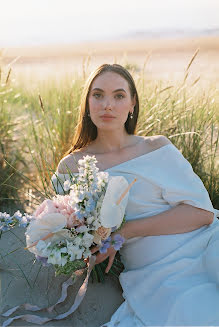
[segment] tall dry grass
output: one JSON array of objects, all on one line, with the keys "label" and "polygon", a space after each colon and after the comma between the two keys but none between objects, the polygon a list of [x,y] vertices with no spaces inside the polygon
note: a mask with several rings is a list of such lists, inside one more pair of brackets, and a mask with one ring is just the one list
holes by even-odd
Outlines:
[{"label": "tall dry grass", "polygon": [[[127,61],[122,63],[131,73],[136,81],[140,102],[140,111],[137,134],[146,136],[161,134],[167,136],[182,152],[185,157],[192,165],[195,172],[200,176],[208,191],[214,207],[219,208],[218,153],[218,143],[219,133],[218,128],[219,116],[217,90],[213,85],[209,89],[204,89],[199,85],[200,79],[190,76],[192,65],[199,51],[196,51],[185,69],[185,73],[183,79],[173,83],[161,80],[148,80],[145,71],[147,63],[147,58],[142,70]],[[51,192],[50,178],[62,156],[70,146],[76,125],[81,94],[85,80],[90,73],[89,57],[83,63],[82,73],[67,75],[58,80],[50,78],[37,83],[26,84],[19,79],[14,83],[13,92],[7,95],[7,104],[14,113],[15,109],[18,116],[23,118],[19,125],[23,132],[14,144],[17,150],[24,159],[25,165],[30,169],[23,172],[27,175],[26,186],[31,194],[28,199],[30,205],[39,202],[36,194],[48,197]],[[14,118],[6,118],[7,123]],[[15,94],[21,95],[15,99]],[[13,180],[8,174],[8,180]],[[5,132],[6,128],[2,125]],[[25,195],[22,200],[26,199]]]}]

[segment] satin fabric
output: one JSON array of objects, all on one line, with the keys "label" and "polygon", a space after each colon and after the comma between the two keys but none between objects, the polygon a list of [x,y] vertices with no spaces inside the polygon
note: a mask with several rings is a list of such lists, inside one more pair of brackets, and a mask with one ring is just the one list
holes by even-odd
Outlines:
[{"label": "satin fabric", "polygon": [[[154,151],[119,164],[106,170],[112,176],[124,176],[130,184],[135,177],[138,181],[131,187],[126,213],[126,220],[136,220],[158,214],[182,203],[188,204],[214,213],[214,219],[213,223],[190,232],[178,234],[142,237],[137,237],[127,240],[120,251],[122,261],[125,267],[124,271],[120,275],[120,281],[123,291],[124,301],[113,315],[110,321],[105,323],[102,327],[185,326],[219,326],[219,220],[219,211],[213,207],[208,193],[201,180],[194,172],[191,165],[173,144],[168,144]],[[56,172],[51,179],[56,191],[62,194],[62,181],[69,179],[69,175]]]}]

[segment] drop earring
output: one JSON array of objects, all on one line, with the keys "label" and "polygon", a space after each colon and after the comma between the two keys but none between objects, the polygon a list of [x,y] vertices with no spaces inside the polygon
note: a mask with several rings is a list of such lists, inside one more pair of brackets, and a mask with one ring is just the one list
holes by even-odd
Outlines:
[{"label": "drop earring", "polygon": [[130,119],[133,119],[133,113],[131,111],[130,115]]}]

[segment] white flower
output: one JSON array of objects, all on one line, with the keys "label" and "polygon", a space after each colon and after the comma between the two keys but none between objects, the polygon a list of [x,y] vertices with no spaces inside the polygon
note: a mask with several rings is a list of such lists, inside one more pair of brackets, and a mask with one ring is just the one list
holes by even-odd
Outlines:
[{"label": "white flower", "polygon": [[104,183],[104,184],[108,182],[109,177],[109,173],[105,172],[100,172],[98,175],[98,180],[102,182],[100,183]]},{"label": "white flower", "polygon": [[47,245],[45,241],[41,240],[40,240],[36,246],[37,250],[40,251],[44,251],[42,250],[46,249]]},{"label": "white flower", "polygon": [[82,241],[83,246],[88,247],[90,247],[93,241],[94,236],[91,234],[86,232],[83,236]]},{"label": "white flower", "polygon": [[50,255],[49,255],[48,259],[48,263],[55,264],[63,266],[67,263],[67,256],[62,256],[62,254],[64,250],[61,249],[57,250],[59,249],[54,249]]},{"label": "white flower", "polygon": [[52,254],[48,256],[47,264],[48,263],[54,264],[53,265],[57,263],[56,259],[54,255],[55,254]]},{"label": "white flower", "polygon": [[81,259],[83,254],[84,249],[78,249],[78,250],[76,254],[76,259]]},{"label": "white flower", "polygon": [[67,241],[67,249],[68,253],[70,256],[70,260],[73,261],[76,259],[81,259],[83,253],[83,249],[81,249],[77,246],[72,243]]},{"label": "white flower", "polygon": [[101,225],[97,220],[93,222],[93,227],[96,229],[98,229]]},{"label": "white flower", "polygon": [[96,219],[92,216],[89,216],[87,219],[87,223],[89,224],[93,224],[91,223]]},{"label": "white flower", "polygon": [[62,253],[67,253],[67,247],[63,247],[58,250]]},{"label": "white flower", "polygon": [[83,226],[78,227],[77,226],[76,231],[79,233],[87,232],[89,230],[87,226],[83,225]]},{"label": "white flower", "polygon": [[84,163],[84,160],[83,159],[79,159],[81,160],[78,160],[78,163],[81,167]]},{"label": "white flower", "polygon": [[79,246],[80,246],[82,242],[82,238],[78,236],[77,237],[73,239],[74,245]]},{"label": "white flower", "polygon": [[70,188],[71,184],[69,180],[66,180],[64,183],[64,191],[66,191],[66,192],[70,190]]},{"label": "white flower", "polygon": [[109,180],[104,198],[100,212],[100,217],[101,225],[105,227],[111,227],[111,228],[115,226],[119,228],[122,222],[125,213],[125,209],[128,201],[128,196],[129,192],[128,191],[118,206],[116,203],[119,199],[120,197],[127,188],[129,184],[128,183],[126,179],[122,176],[114,176],[109,179]]},{"label": "white flower", "polygon": [[[50,214],[46,214],[39,219],[36,219],[30,222],[29,226],[28,226],[25,235],[26,233],[26,241],[27,247],[31,245],[36,241],[39,241],[50,233],[51,233],[55,234],[49,238],[44,242],[46,243],[51,242],[51,243],[64,238],[66,237],[69,238],[70,236],[69,231],[65,229],[62,229],[66,226],[67,222],[67,218],[63,215],[59,213],[52,213]],[[40,251],[38,250],[37,250],[36,246],[32,246],[34,247],[29,248],[29,251],[37,255],[42,255]]]},{"label": "white flower", "polygon": [[92,255],[91,251],[88,249],[86,249],[83,254],[84,258],[88,258],[89,257]]}]

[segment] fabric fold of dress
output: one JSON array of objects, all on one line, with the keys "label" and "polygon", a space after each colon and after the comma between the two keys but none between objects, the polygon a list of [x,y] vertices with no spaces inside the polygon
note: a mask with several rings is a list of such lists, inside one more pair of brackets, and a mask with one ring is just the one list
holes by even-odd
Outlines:
[{"label": "fabric fold of dress", "polygon": [[[213,207],[208,193],[202,181],[194,172],[191,165],[172,143],[164,146],[154,151],[119,164],[106,170],[111,176],[124,176],[130,184],[135,177],[138,181],[131,187],[126,213],[126,220],[135,220],[153,216],[183,203],[214,213],[213,223],[187,233],[142,237],[137,237],[127,240],[120,251],[122,261],[125,267],[124,271],[120,275],[120,281],[123,291],[124,302],[116,311],[109,322],[105,323],[102,327],[115,327],[172,326],[219,326],[219,219],[219,211]],[[52,178],[52,183],[57,193],[62,194],[62,182],[69,179],[69,175],[56,172]]]}]

